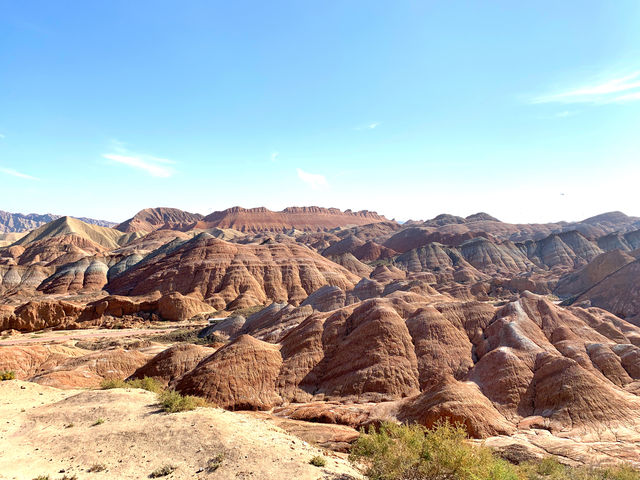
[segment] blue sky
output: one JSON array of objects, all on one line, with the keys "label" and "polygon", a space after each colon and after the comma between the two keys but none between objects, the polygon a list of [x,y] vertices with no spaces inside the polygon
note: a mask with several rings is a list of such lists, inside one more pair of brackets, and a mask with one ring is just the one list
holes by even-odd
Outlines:
[{"label": "blue sky", "polygon": [[292,204],[375,210],[393,219],[428,218],[443,212],[466,215],[482,210],[511,222],[575,220],[613,209],[640,216],[637,191],[640,174],[640,4],[637,0],[504,2],[356,1],[111,1],[107,2],[0,0],[0,209],[17,212],[48,212],[121,221],[148,206],[171,206],[205,214],[234,205],[279,209]]}]

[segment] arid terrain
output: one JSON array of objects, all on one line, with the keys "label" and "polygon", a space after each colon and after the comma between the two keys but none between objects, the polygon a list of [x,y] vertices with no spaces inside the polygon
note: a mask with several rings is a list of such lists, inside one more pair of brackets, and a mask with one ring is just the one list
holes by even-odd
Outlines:
[{"label": "arid terrain", "polygon": [[[0,382],[0,478],[30,480],[40,475],[76,475],[80,478],[145,478],[164,465],[176,467],[169,478],[264,478],[337,479],[362,478],[346,455],[360,428],[392,421],[433,426],[443,419],[462,424],[470,437],[506,456],[515,449],[525,458],[555,457],[570,465],[608,465],[623,461],[640,467],[640,218],[613,211],[577,222],[509,225],[483,212],[465,218],[444,214],[426,221],[396,222],[374,212],[291,206],[279,212],[236,207],[204,215],[168,208],[147,208],[121,224],[69,217],[0,215],[0,318],[0,372],[11,372],[16,379]],[[100,389],[106,382],[151,378],[169,390],[203,399],[210,406],[171,415],[160,410],[155,393],[133,388]],[[323,468],[308,463],[317,454],[327,458]],[[220,454],[225,458],[215,469],[207,465]],[[94,465],[104,465],[103,471],[87,472]]]}]

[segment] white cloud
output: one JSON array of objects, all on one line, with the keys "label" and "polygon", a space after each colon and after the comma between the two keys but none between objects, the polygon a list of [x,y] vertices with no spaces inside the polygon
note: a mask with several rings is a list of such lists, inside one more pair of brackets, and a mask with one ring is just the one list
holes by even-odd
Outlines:
[{"label": "white cloud", "polygon": [[103,157],[112,161],[145,171],[152,176],[157,177],[167,178],[173,175],[175,173],[174,168],[156,163],[152,160],[146,159],[139,157],[114,154],[104,154]]},{"label": "white cloud", "polygon": [[640,100],[640,71],[624,76],[610,79],[606,81],[583,86],[571,89],[563,92],[538,96],[531,101],[535,104],[546,103],[561,103],[565,104],[580,103],[597,104],[626,103]]},{"label": "white cloud", "polygon": [[24,179],[31,180],[39,180],[38,178],[9,168],[0,168],[0,172],[4,173],[5,174]]},{"label": "white cloud", "polygon": [[328,183],[324,175],[319,174],[315,174],[306,172],[299,168],[296,169],[299,178],[313,189],[316,190],[320,190],[328,187]]},{"label": "white cloud", "polygon": [[368,124],[356,127],[356,130],[369,130],[374,129],[381,125],[381,122],[379,122],[375,121],[377,122],[372,122]]},{"label": "white cloud", "polygon": [[270,156],[271,161],[274,162],[276,161],[279,155],[279,152],[272,152]]},{"label": "white cloud", "polygon": [[175,164],[174,161],[167,159],[144,154],[141,154],[128,151],[120,141],[112,140],[112,148],[116,153],[103,154],[102,157],[117,163],[121,164],[144,171],[150,175],[155,177],[166,178],[171,177],[176,171],[171,165]]}]

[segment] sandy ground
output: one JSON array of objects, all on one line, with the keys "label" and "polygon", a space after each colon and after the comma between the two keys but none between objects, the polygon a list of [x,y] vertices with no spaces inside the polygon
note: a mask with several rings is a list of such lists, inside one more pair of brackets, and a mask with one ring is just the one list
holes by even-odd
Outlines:
[{"label": "sandy ground", "polygon": [[[171,465],[177,469],[165,479],[204,479],[345,480],[361,478],[343,455],[319,449],[287,433],[272,423],[253,416],[211,408],[200,408],[191,412],[169,414],[159,411],[154,393],[134,389],[65,391],[17,380],[0,382],[0,479],[21,479],[31,480],[40,475],[48,475],[54,480],[66,475],[77,475],[77,479],[143,479],[162,466]],[[309,459],[321,454],[327,461],[326,467],[319,468],[309,464]],[[208,467],[210,461],[220,455],[222,459],[220,467],[214,470]],[[103,472],[87,472],[93,465],[104,465]]]}]

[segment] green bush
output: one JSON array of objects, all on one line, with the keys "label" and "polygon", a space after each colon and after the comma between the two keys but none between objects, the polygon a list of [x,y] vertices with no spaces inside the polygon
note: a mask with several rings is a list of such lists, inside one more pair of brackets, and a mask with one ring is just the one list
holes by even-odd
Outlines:
[{"label": "green bush", "polygon": [[366,477],[372,480],[439,480],[443,479],[460,480],[519,480],[515,467],[503,460],[496,458],[489,449],[470,445],[466,441],[466,431],[460,426],[447,423],[439,423],[431,430],[419,425],[399,425],[391,423],[384,423],[377,432],[372,426],[367,433],[363,433],[353,446],[350,458],[353,462],[364,464]]},{"label": "green bush", "polygon": [[12,371],[4,371],[0,372],[0,381],[4,381],[11,380],[15,379],[15,373]]},{"label": "green bush", "polygon": [[350,457],[352,461],[363,466],[366,478],[373,480],[640,480],[640,472],[629,465],[622,465],[604,468],[586,467],[572,467],[564,465],[552,457],[526,463],[516,466],[496,457],[489,448],[471,445],[467,440],[466,431],[460,426],[440,422],[432,430],[419,425],[401,425],[385,422],[377,431],[372,427],[354,443]]},{"label": "green bush", "polygon": [[193,410],[199,407],[203,407],[207,405],[205,400],[199,397],[187,395],[184,396],[173,390],[167,390],[159,394],[158,398],[163,410],[169,413],[173,413]]},{"label": "green bush", "polygon": [[156,393],[161,393],[164,389],[161,383],[153,378],[145,377],[141,379],[123,380],[118,379],[104,380],[101,384],[101,389],[128,388],[137,388],[142,389]]},{"label": "green bush", "polygon": [[326,460],[324,457],[320,456],[315,456],[308,462],[312,465],[318,467],[322,467],[326,466]]}]

